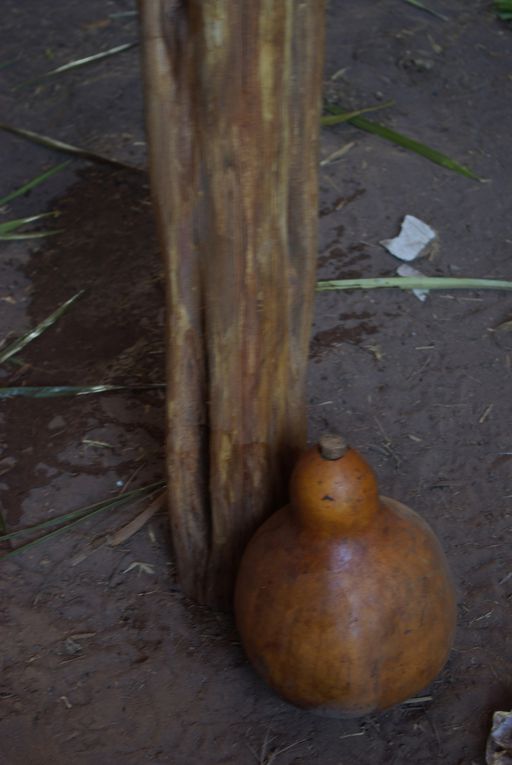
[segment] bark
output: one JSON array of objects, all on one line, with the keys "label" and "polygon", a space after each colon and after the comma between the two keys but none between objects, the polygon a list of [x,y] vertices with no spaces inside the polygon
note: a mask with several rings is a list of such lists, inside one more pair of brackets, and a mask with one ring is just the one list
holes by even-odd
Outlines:
[{"label": "bark", "polygon": [[306,440],[305,378],[314,295],[317,216],[317,149],[323,56],[323,1],[313,0],[140,0],[150,175],[158,229],[165,264],[167,297],[167,460],[170,520],[178,577],[185,593],[201,603],[230,608],[235,574],[243,548],[256,527],[285,500],[290,467]]}]

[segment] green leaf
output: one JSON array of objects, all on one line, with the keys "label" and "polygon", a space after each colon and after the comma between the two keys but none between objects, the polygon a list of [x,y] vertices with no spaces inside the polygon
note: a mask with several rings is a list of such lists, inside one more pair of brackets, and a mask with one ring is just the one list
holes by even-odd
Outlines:
[{"label": "green leaf", "polygon": [[[470,169],[460,164],[438,151],[414,139],[390,129],[379,123],[371,121],[363,117],[355,117],[347,120],[356,127],[370,133],[375,134],[395,144],[403,147],[416,153],[445,168],[459,173],[473,180],[481,180],[481,178]],[[342,110],[335,106],[327,104],[326,109],[333,114],[345,114]]]},{"label": "green leaf", "polygon": [[55,174],[59,172],[69,165],[70,161],[69,160],[53,167],[29,181],[14,191],[1,198],[0,199],[0,207],[6,204],[16,198],[23,195],[28,191],[36,187]]},{"label": "green leaf", "polygon": [[362,114],[375,111],[393,106],[395,101],[390,100],[384,103],[349,112],[342,112],[338,114],[334,114],[321,117],[321,126],[330,126],[349,121]]},{"label": "green leaf", "polygon": [[318,291],[358,289],[391,288],[398,288],[406,290],[419,289],[432,290],[441,289],[445,290],[464,289],[479,290],[483,289],[504,290],[512,290],[512,281],[474,278],[430,277],[380,277],[378,278],[370,278],[318,281],[316,287]]},{"label": "green leaf", "polygon": [[165,481],[159,481],[129,492],[123,493],[112,499],[102,501],[22,529],[0,536],[0,542],[7,541],[28,533],[32,533],[55,525],[59,527],[33,540],[3,554],[1,559],[20,554],[30,548],[64,532],[81,522],[89,519],[102,512],[150,495],[162,489],[165,485]]},{"label": "green leaf", "polygon": [[494,4],[496,12],[501,20],[508,21],[512,19],[512,0],[495,0]]},{"label": "green leaf", "polygon": [[34,329],[30,330],[0,353],[0,364],[5,362],[24,348],[31,342],[38,337],[58,320],[73,304],[85,291],[81,290],[64,303],[45,319],[37,325]]},{"label": "green leaf", "polygon": [[157,389],[162,389],[166,387],[164,383],[159,384],[145,384],[123,385],[103,384],[91,386],[29,386],[7,387],[0,387],[0,399],[4,399],[17,397],[38,398],[50,398],[66,396],[79,396],[109,392]]}]

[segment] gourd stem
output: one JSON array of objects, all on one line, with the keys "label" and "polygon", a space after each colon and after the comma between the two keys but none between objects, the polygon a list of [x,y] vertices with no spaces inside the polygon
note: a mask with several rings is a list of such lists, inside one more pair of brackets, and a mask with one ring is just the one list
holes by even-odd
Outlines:
[{"label": "gourd stem", "polygon": [[349,447],[346,441],[340,436],[336,434],[323,434],[319,440],[319,450],[322,457],[327,460],[337,460],[344,456],[347,451],[348,451]]}]

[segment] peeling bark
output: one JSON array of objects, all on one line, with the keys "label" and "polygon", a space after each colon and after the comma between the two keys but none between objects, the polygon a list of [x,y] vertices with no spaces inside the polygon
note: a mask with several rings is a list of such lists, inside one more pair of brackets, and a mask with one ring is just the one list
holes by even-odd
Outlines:
[{"label": "peeling bark", "polygon": [[323,55],[323,1],[315,0],[140,0],[151,185],[166,273],[167,305],[167,460],[170,518],[178,577],[185,594],[200,602],[229,609],[236,569],[245,544],[257,526],[285,500],[290,467],[306,439],[305,376],[314,297],[317,215],[317,148]]}]

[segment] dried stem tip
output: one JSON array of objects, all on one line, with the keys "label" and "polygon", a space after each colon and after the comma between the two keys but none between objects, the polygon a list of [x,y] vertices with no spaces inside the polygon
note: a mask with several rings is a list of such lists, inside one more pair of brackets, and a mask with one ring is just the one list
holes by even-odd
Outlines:
[{"label": "dried stem tip", "polygon": [[334,434],[323,434],[319,441],[319,450],[322,457],[328,460],[336,460],[341,458],[346,453],[349,448],[348,444],[341,436]]}]

